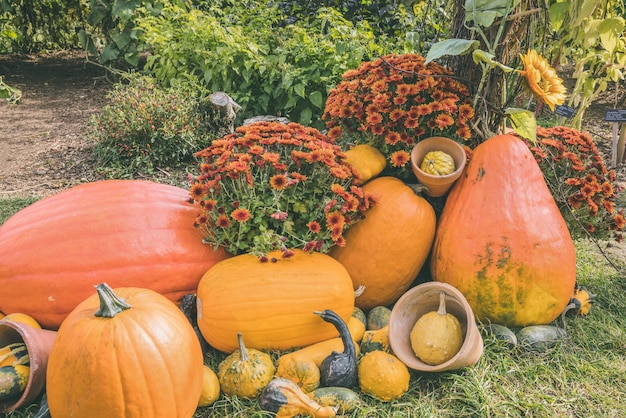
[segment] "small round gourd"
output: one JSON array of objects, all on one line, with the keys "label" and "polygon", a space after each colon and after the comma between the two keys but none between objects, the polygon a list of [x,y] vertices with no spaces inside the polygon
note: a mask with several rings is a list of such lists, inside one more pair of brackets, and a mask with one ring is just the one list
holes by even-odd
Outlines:
[{"label": "small round gourd", "polygon": [[456,169],[454,160],[451,155],[442,151],[429,151],[424,157],[420,166],[421,170],[428,174],[440,176],[452,174]]},{"label": "small round gourd", "polygon": [[275,368],[272,360],[269,354],[255,349],[249,349],[245,347],[242,334],[238,332],[238,338],[239,348],[232,353],[221,362],[218,367],[218,376],[221,389],[223,393],[244,398],[255,398],[272,379],[275,373]]},{"label": "small round gourd", "polygon": [[366,353],[361,359],[358,366],[358,370],[359,386],[362,393],[367,394],[385,402],[396,400],[402,397],[408,390],[410,379],[410,374],[406,365],[393,355],[383,351],[377,350]]},{"label": "small round gourd", "polygon": [[377,177],[383,171],[386,166],[386,158],[382,152],[377,148],[369,144],[358,144],[345,152],[346,162],[357,172],[356,181],[357,184],[362,184],[373,178]]},{"label": "small round gourd", "polygon": [[425,363],[431,365],[439,365],[449,360],[459,352],[463,342],[463,336],[459,320],[453,315],[446,312],[446,299],[445,292],[440,292],[440,301],[438,310],[426,313],[417,320],[410,333],[410,339],[411,345],[417,357]]},{"label": "small round gourd", "polygon": [[295,357],[289,357],[284,361],[278,363],[276,372],[276,376],[288,379],[294,382],[305,392],[311,392],[318,388],[320,384],[320,369],[311,358],[300,358],[293,356]]},{"label": "small round gourd", "polygon": [[220,386],[219,379],[217,375],[212,368],[205,364],[203,367],[203,379],[201,395],[198,403],[198,407],[206,407],[211,405],[219,398],[220,394]]}]

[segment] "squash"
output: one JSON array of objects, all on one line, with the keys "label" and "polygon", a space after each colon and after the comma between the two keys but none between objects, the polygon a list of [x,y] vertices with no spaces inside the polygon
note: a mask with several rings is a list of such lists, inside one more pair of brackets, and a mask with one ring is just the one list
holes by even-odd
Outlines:
[{"label": "squash", "polygon": [[25,343],[21,342],[16,342],[0,348],[0,367],[6,366],[19,365],[17,364],[25,365],[29,365],[30,360],[28,351]]},{"label": "squash", "polygon": [[528,351],[542,352],[552,348],[567,337],[565,329],[552,325],[534,325],[530,326],[524,327],[516,333],[519,346]]},{"label": "squash", "polygon": [[527,145],[518,137],[511,135],[497,135],[478,145],[462,175],[450,191],[441,215],[432,251],[430,268],[433,279],[455,286],[464,295],[480,322],[492,322],[511,327],[551,323],[563,311],[573,293],[576,277],[576,258],[574,245],[567,226],[545,182],[542,172]]},{"label": "squash", "polygon": [[219,398],[221,390],[220,387],[219,379],[217,375],[212,368],[205,364],[203,367],[203,376],[202,389],[199,401],[198,402],[198,407],[206,407],[211,405]]},{"label": "squash", "polygon": [[452,174],[456,169],[454,160],[452,156],[442,151],[429,151],[424,157],[420,165],[420,169],[426,173],[438,176],[442,176]]},{"label": "squash", "polygon": [[352,279],[354,289],[364,286],[364,292],[356,297],[355,305],[366,311],[378,305],[387,306],[396,301],[408,288],[415,279],[429,255],[435,232],[435,212],[430,204],[399,179],[387,176],[383,176],[371,180],[363,186],[363,191],[377,197],[377,204],[365,212],[365,218],[351,226],[345,233],[346,245],[342,247],[336,246],[332,248],[329,254],[345,266]]},{"label": "squash", "polygon": [[277,377],[267,384],[259,396],[259,405],[262,410],[274,413],[277,418],[290,418],[301,415],[316,418],[322,418],[335,417],[337,412],[337,408],[330,406],[322,406],[312,399],[294,383],[291,380]]},{"label": "squash", "polygon": [[518,343],[516,334],[509,328],[503,325],[499,324],[489,324],[484,327],[487,334],[493,336],[496,340],[501,341],[508,347],[511,348],[516,347]]},{"label": "squash", "polygon": [[371,309],[367,314],[367,330],[375,331],[383,328],[388,325],[390,314],[391,316],[391,310],[385,306],[376,306]]},{"label": "squash", "polygon": [[30,366],[17,364],[15,365],[9,365],[0,367],[0,401],[5,401],[14,398],[18,398],[25,390],[29,379],[30,371]]},{"label": "squash", "polygon": [[255,398],[269,382],[273,377],[276,370],[269,354],[255,349],[248,349],[244,344],[242,333],[237,333],[239,348],[221,361],[218,367],[218,376],[221,389],[223,393],[244,398]]},{"label": "squash", "polygon": [[589,314],[593,301],[596,295],[591,293],[586,287],[577,285],[576,283],[574,293],[570,299],[569,303],[564,310],[561,316],[562,318],[568,313],[572,313],[579,316],[585,316]]},{"label": "squash", "polygon": [[[306,346],[297,350],[282,354],[277,360],[277,364],[280,369],[282,362],[291,362],[293,358],[298,361],[312,361],[315,365],[319,367],[325,358],[329,356],[334,351],[342,351],[344,347],[341,337],[337,337]],[[347,324],[348,330],[355,343],[355,349],[357,357],[359,354],[359,347],[356,343],[360,342],[365,331],[365,325],[361,317],[362,311],[356,307],[352,315]]]},{"label": "squash", "polygon": [[384,169],[387,163],[385,155],[377,148],[369,144],[358,144],[344,152],[345,156],[345,162],[349,164],[355,171],[356,184],[360,185],[379,175]]},{"label": "squash", "polygon": [[321,387],[307,394],[320,405],[335,407],[340,415],[350,414],[362,405],[363,403],[358,393],[348,388],[342,387]]},{"label": "squash", "polygon": [[202,233],[194,227],[197,211],[188,201],[188,190],[163,184],[139,180],[106,180],[79,185],[38,201],[16,213],[1,226],[0,233],[0,309],[6,313],[20,312],[32,316],[45,329],[57,329],[65,317],[81,302],[93,293],[94,286],[104,281],[113,287],[137,287],[155,290],[176,303],[184,294],[195,292],[201,276],[216,262],[228,256],[223,250],[215,250],[202,243]]},{"label": "squash", "polygon": [[33,328],[37,329],[41,329],[40,324],[32,316],[25,314],[21,312],[14,312],[3,317],[0,321],[8,321],[19,322],[28,325]]},{"label": "squash", "polygon": [[97,293],[80,303],[67,317],[59,329],[48,359],[46,378],[46,393],[51,416],[58,418],[75,417],[108,418],[190,418],[195,411],[201,394],[203,378],[203,356],[195,334],[188,321],[176,305],[165,297],[149,289],[137,288],[111,288],[105,284],[99,284],[96,288]]},{"label": "squash", "polygon": [[358,367],[358,371],[359,387],[362,393],[369,395],[383,402],[387,402],[399,399],[408,391],[410,379],[410,374],[406,365],[393,355],[383,351],[376,350],[365,354],[360,360]]},{"label": "squash", "polygon": [[323,360],[319,368],[320,372],[320,384],[325,387],[331,386],[342,387],[352,387],[356,385],[358,377],[357,372],[357,359],[355,346],[346,324],[341,317],[331,310],[326,310],[322,311],[315,311],[314,313],[321,316],[323,320],[332,324],[338,329],[343,346],[343,352],[334,351]]},{"label": "squash", "polygon": [[420,360],[429,365],[439,365],[453,358],[459,351],[463,343],[463,335],[460,322],[454,315],[446,311],[446,293],[441,291],[438,310],[426,313],[417,320],[410,333],[410,340],[413,351]]},{"label": "squash", "polygon": [[318,388],[320,384],[320,370],[313,360],[306,358],[288,357],[287,359],[277,363],[276,376],[279,377],[288,379],[294,382],[305,392],[310,392]]},{"label": "squash", "polygon": [[270,252],[267,258],[277,260],[265,262],[252,254],[243,254],[221,261],[208,270],[201,280],[197,289],[198,325],[203,336],[212,347],[229,354],[237,348],[237,333],[241,332],[246,338],[246,346],[257,349],[285,351],[326,340],[338,336],[337,330],[312,312],[316,310],[332,308],[344,321],[349,319],[354,309],[354,294],[349,274],[341,264],[328,255],[316,252],[310,253],[294,249],[295,254],[288,258],[281,258],[281,251]]},{"label": "squash", "polygon": [[360,345],[361,349],[361,353],[365,353],[376,350],[380,350],[389,352],[391,350],[390,346],[389,337],[389,328],[387,324],[383,328],[375,330],[370,330],[366,331]]}]

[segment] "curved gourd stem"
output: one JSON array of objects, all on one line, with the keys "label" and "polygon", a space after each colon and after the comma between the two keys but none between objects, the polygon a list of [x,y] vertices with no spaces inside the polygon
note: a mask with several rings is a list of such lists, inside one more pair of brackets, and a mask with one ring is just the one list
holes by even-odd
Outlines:
[{"label": "curved gourd stem", "polygon": [[112,318],[121,312],[132,307],[125,300],[117,295],[109,285],[105,283],[95,285],[100,302],[100,308],[93,314],[97,317],[101,317]]},{"label": "curved gourd stem", "polygon": [[344,320],[332,310],[326,310],[322,311],[314,311],[314,313],[322,317],[324,321],[331,323],[336,327],[339,333],[341,339],[344,346],[344,353],[349,354],[354,358],[356,358],[356,350],[349,330]]},{"label": "curved gourd stem", "polygon": [[242,334],[239,332],[237,335],[239,348],[240,352],[240,360],[244,362],[246,362],[250,360],[249,354],[247,349],[244,344]]}]

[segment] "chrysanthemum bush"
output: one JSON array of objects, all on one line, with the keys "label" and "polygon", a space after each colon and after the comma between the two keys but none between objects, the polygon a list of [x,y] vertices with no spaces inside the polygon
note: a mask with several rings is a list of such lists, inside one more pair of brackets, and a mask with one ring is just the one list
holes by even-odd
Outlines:
[{"label": "chrysanthemum bush", "polygon": [[258,122],[238,127],[235,132],[213,141],[210,146],[197,153],[199,171],[190,175],[190,198],[200,209],[195,225],[203,230],[206,243],[222,247],[232,254],[252,253],[265,258],[270,250],[282,250],[285,257],[293,253],[293,248],[326,253],[333,245],[345,246],[344,231],[363,216],[364,212],[374,203],[374,198],[354,184],[355,172],[345,161],[341,148],[316,129],[295,123]]},{"label": "chrysanthemum bush", "polygon": [[626,222],[623,208],[616,207],[617,197],[623,189],[616,180],[616,172],[606,167],[603,157],[589,134],[569,127],[558,126],[551,128],[537,128],[537,142],[528,144],[539,164],[549,187],[574,238],[589,237],[600,239],[614,239],[621,242]]},{"label": "chrysanthemum bush", "polygon": [[107,94],[108,104],[91,121],[96,142],[96,153],[100,170],[110,177],[127,177],[139,172],[147,173],[193,161],[193,154],[208,145],[215,136],[205,120],[206,112],[202,109],[203,97],[207,95],[202,89],[189,83],[166,88],[159,86],[152,77],[131,75],[128,81],[119,83]]},{"label": "chrysanthemum bush", "polygon": [[416,143],[430,136],[444,136],[463,142],[471,138],[472,132],[470,125],[474,112],[467,87],[451,76],[451,71],[435,62],[425,63],[425,58],[417,54],[392,54],[361,64],[357,69],[345,71],[342,81],[330,92],[322,118],[326,121],[328,136],[343,145],[365,143],[375,146],[387,157],[390,174],[403,178],[411,177],[410,152]]}]

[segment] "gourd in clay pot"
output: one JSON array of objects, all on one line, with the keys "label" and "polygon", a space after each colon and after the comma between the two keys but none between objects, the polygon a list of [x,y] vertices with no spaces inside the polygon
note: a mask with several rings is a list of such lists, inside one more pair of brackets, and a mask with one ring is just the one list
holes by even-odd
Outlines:
[{"label": "gourd in clay pot", "polygon": [[434,279],[451,285],[460,290],[472,308],[477,319],[514,327],[535,324],[548,324],[558,317],[567,305],[574,290],[576,275],[576,258],[574,245],[567,226],[545,182],[542,172],[529,149],[521,139],[512,135],[498,135],[487,140],[475,148],[473,155],[464,172],[450,192],[440,218],[433,246],[430,268]]}]

